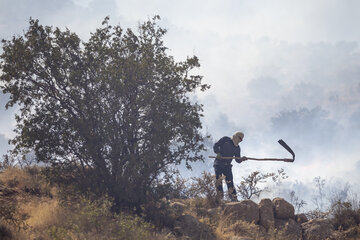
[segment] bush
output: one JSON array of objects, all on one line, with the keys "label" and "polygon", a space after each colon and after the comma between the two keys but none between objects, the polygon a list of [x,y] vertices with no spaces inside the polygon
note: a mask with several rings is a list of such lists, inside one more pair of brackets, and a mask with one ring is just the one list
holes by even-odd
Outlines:
[{"label": "bush", "polygon": [[346,230],[354,226],[357,226],[360,222],[360,209],[355,210],[354,208],[353,210],[352,204],[348,202],[341,202],[340,201],[332,205],[331,209],[332,215],[331,221],[335,228],[335,229],[340,230]]},{"label": "bush", "polygon": [[149,223],[144,221],[142,218],[124,213],[117,214],[113,214],[110,210],[112,203],[108,198],[104,197],[95,201],[90,200],[79,196],[78,202],[63,202],[60,209],[63,215],[62,222],[59,222],[49,227],[45,238],[54,239],[94,239],[98,240],[103,239],[151,239],[153,236],[153,231],[154,227]]},{"label": "bush", "polygon": [[193,177],[192,179],[193,181],[190,187],[189,192],[192,197],[197,198],[205,198],[206,200],[206,206],[203,207],[205,207],[212,208],[218,206],[222,197],[217,191],[216,186],[216,180],[215,176],[210,174],[210,173],[204,171],[201,177]]},{"label": "bush", "polygon": [[176,214],[174,209],[172,209],[167,201],[161,200],[159,202],[155,203],[150,203],[146,205],[144,213],[145,217],[145,219],[153,224],[158,229],[162,229],[165,227],[169,228],[173,228],[174,223],[176,218]]}]

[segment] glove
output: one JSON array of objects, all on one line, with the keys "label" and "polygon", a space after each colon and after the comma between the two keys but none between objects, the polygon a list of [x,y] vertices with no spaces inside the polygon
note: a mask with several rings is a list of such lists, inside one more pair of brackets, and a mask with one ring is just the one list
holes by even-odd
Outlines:
[{"label": "glove", "polygon": [[220,158],[222,157],[220,153],[217,153],[217,154],[216,158],[218,159],[222,159]]}]

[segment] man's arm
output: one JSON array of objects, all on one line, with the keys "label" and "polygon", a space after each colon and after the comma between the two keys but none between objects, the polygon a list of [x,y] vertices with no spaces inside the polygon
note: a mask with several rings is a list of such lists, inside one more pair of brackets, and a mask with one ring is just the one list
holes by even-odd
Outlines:
[{"label": "man's arm", "polygon": [[220,154],[221,146],[222,145],[224,141],[224,137],[223,137],[214,144],[213,149],[215,153]]},{"label": "man's arm", "polygon": [[[241,157],[241,151],[239,146],[237,150],[236,148],[235,157]],[[234,160],[238,163],[242,163],[241,162],[246,160],[248,159],[244,156],[240,159],[236,159]]]}]

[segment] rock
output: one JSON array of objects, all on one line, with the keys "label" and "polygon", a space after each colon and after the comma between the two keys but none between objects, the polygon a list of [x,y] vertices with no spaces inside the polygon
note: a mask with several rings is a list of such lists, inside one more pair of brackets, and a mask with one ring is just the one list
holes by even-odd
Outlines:
[{"label": "rock", "polygon": [[251,223],[253,222],[253,223],[257,224],[259,221],[259,210],[258,205],[254,202],[250,200],[243,200],[245,201],[238,202],[234,202],[226,203],[224,208],[223,217],[225,217],[232,221],[241,220]]},{"label": "rock", "polygon": [[170,203],[170,206],[174,211],[177,216],[182,215],[185,209],[186,209],[186,205],[180,202],[174,202]]},{"label": "rock", "polygon": [[333,227],[329,221],[325,219],[313,219],[301,225],[303,230],[303,234],[304,240],[322,240],[327,238],[330,237],[333,231]]},{"label": "rock", "polygon": [[274,206],[271,200],[269,199],[262,199],[259,204],[259,215],[260,219],[259,220],[259,224],[263,226],[267,230],[274,226]]},{"label": "rock", "polygon": [[300,224],[304,223],[308,221],[308,219],[305,214],[301,213],[302,214],[296,214],[295,217],[296,222],[300,223]]},{"label": "rock", "polygon": [[215,235],[213,234],[209,226],[199,221],[194,217],[190,215],[182,215],[175,220],[174,229],[175,235],[179,237],[197,240],[201,239],[214,240],[216,239]]},{"label": "rock", "polygon": [[275,223],[276,233],[277,234],[275,239],[285,239],[298,240],[302,240],[302,229],[301,225],[291,218],[287,220],[281,219],[275,219]]},{"label": "rock", "polygon": [[280,219],[285,219],[285,220],[290,218],[294,219],[295,217],[295,211],[294,206],[282,198],[276,198],[272,201],[274,205],[274,214],[275,218]]}]

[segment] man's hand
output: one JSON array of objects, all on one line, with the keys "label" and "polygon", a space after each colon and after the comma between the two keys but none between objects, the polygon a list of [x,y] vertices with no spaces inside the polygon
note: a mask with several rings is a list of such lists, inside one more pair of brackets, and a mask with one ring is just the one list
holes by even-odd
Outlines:
[{"label": "man's hand", "polygon": [[243,156],[243,157],[240,158],[242,159],[236,159],[234,160],[238,163],[240,163],[247,160],[247,157]]},{"label": "man's hand", "polygon": [[220,158],[222,157],[220,153],[217,153],[217,154],[216,158],[218,159],[222,159]]}]

